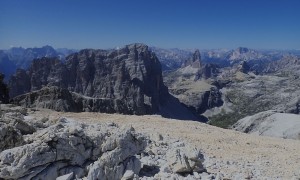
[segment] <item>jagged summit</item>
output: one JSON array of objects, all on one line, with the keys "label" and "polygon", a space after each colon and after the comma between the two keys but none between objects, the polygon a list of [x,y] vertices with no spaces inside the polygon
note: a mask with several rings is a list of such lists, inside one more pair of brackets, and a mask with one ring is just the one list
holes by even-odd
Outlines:
[{"label": "jagged summit", "polygon": [[234,51],[239,53],[240,53],[240,54],[249,52],[249,49],[245,47],[239,47]]},{"label": "jagged summit", "polygon": [[[162,103],[165,96],[169,92],[162,82],[161,65],[154,53],[148,50],[148,46],[141,44],[130,44],[118,50],[101,50],[85,49],[70,55],[66,59],[65,64],[56,58],[42,58],[34,60],[26,75],[23,73],[16,74],[10,81],[11,93],[11,98],[19,95],[18,89],[24,89],[22,83],[17,83],[20,81],[24,82],[26,79],[30,79],[28,92],[38,90],[45,86],[55,86],[66,89],[84,96],[99,99],[109,99],[108,103],[116,104],[114,109],[118,112],[142,114],[158,111],[159,104]],[[96,104],[90,105],[92,109]],[[119,110],[120,107],[128,109]],[[23,77],[15,77],[21,75]]]},{"label": "jagged summit", "polygon": [[197,49],[192,56],[192,57],[184,61],[183,65],[181,66],[184,67],[190,66],[194,68],[201,68],[202,66],[202,62],[201,58],[200,51]]},{"label": "jagged summit", "polygon": [[[34,60],[28,71],[21,70],[12,77],[9,83],[11,90],[11,97],[15,97],[11,102],[28,107],[40,107],[54,109],[60,111],[86,111],[131,114],[148,114],[159,113],[167,117],[180,118],[198,120],[198,118],[193,115],[182,106],[177,99],[173,98],[168,92],[168,88],[164,85],[162,75],[161,65],[155,54],[145,45],[140,43],[127,45],[117,50],[104,50],[84,49],[67,57],[65,63],[56,58],[42,58]],[[169,108],[170,104],[177,109],[175,110]],[[182,114],[176,112],[186,112]],[[175,117],[174,113],[179,115]]]},{"label": "jagged summit", "polygon": [[7,79],[14,73],[15,73],[18,68],[27,69],[30,67],[31,63],[34,59],[45,57],[56,57],[60,59],[62,61],[64,61],[65,57],[72,53],[76,52],[76,50],[72,50],[64,48],[65,49],[54,49],[52,46],[46,45],[47,46],[30,48],[17,47],[13,47],[7,50],[0,50],[0,72],[4,73]]},{"label": "jagged summit", "polygon": [[201,61],[201,57],[200,52],[198,49],[194,52],[193,57],[193,62],[197,61]]},{"label": "jagged summit", "polygon": [[237,62],[244,61],[257,60],[266,59],[267,57],[266,55],[256,50],[251,49],[244,47],[238,47],[238,48],[234,50],[228,55],[228,59],[232,62]]}]

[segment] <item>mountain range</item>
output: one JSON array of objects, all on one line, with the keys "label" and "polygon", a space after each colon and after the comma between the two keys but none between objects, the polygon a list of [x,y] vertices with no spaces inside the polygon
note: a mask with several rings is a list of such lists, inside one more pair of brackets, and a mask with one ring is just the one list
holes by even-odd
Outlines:
[{"label": "mountain range", "polygon": [[[0,144],[0,179],[22,178],[27,179],[70,179],[74,178],[101,179],[200,179],[289,179],[300,177],[298,152],[300,147],[300,90],[300,57],[297,51],[289,52],[272,50],[268,51],[256,50],[240,47],[234,50],[198,50],[162,49],[135,42],[120,48],[104,50],[98,49],[84,49],[76,52],[66,49],[55,49],[48,47],[28,49],[16,48],[2,52],[1,56],[2,68],[9,71],[3,71],[9,77],[5,82],[4,74],[0,73],[0,135],[3,140]],[[258,137],[257,135],[275,137]],[[11,74],[14,67],[15,73]]]},{"label": "mountain range", "polygon": [[[164,49],[138,44],[132,44],[119,49],[99,50],[87,49],[76,52],[68,49],[55,49],[50,46],[45,46],[41,48],[12,48],[1,52],[2,73],[8,77],[14,72],[17,72],[9,78],[10,97],[15,103],[30,106],[40,106],[62,111],[89,111],[114,112],[129,114],[144,114],[161,113],[170,116],[177,111],[170,111],[170,105],[174,106],[174,109],[187,109],[189,113],[177,113],[176,117],[186,114],[193,119],[200,119],[222,127],[228,127],[241,118],[265,110],[273,109],[281,105],[266,96],[257,94],[253,96],[258,98],[254,98],[252,111],[250,107],[235,115],[230,112],[239,112],[236,108],[242,106],[252,95],[254,90],[249,94],[239,91],[241,97],[245,97],[245,102],[240,98],[237,103],[232,102],[239,89],[250,88],[249,83],[255,84],[259,82],[268,83],[264,82],[268,76],[274,84],[268,85],[273,94],[281,88],[274,89],[286,78],[286,82],[297,84],[292,78],[298,77],[298,51],[262,50],[257,50],[241,47],[234,50],[223,49],[211,50],[196,50]],[[296,108],[297,101],[291,102],[287,99],[283,102],[291,104],[281,111],[290,112],[298,112]],[[260,102],[269,102],[274,105],[254,107]],[[45,93],[50,93],[52,98],[46,100],[39,96],[46,96]],[[232,117],[225,122],[219,119],[228,116]],[[218,108],[223,111],[215,111],[211,111]],[[284,90],[290,87],[283,87]],[[27,101],[30,95],[31,100]]]},{"label": "mountain range", "polygon": [[[243,61],[247,61],[251,67],[253,69],[260,73],[265,65],[270,62],[278,60],[285,56],[295,55],[298,56],[300,55],[300,50],[259,50],[251,49],[244,47],[239,47],[233,50],[229,49],[205,49],[201,50],[201,58],[204,63],[212,63],[217,64],[222,67],[226,67],[238,64]],[[195,50],[193,49],[189,49],[185,50],[181,49],[164,49],[155,47],[151,47],[152,51],[156,53],[162,64],[163,71],[168,70],[174,70],[179,68],[185,60],[186,60],[192,55]]]},{"label": "mountain range", "polygon": [[16,69],[20,68],[25,69],[29,68],[29,67],[34,59],[45,57],[57,57],[61,60],[64,61],[65,57],[70,54],[76,52],[77,50],[63,48],[57,49],[55,49],[49,45],[38,48],[29,48],[17,47],[13,47],[7,50],[0,50],[0,72],[2,72],[7,78],[16,71]]}]

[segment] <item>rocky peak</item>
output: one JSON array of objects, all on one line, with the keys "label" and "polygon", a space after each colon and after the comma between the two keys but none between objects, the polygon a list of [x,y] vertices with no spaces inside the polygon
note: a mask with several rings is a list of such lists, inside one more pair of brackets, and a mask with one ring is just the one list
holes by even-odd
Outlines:
[{"label": "rocky peak", "polygon": [[249,52],[249,49],[245,47],[239,47],[234,51],[240,54],[246,53]]},{"label": "rocky peak", "polygon": [[82,50],[67,57],[65,64],[60,61],[56,58],[43,58],[34,60],[28,72],[23,77],[27,76],[30,82],[25,84],[17,83],[16,79],[12,79],[10,83],[13,94],[12,97],[22,94],[16,89],[27,89],[23,87],[29,85],[29,91],[39,90],[45,86],[55,86],[66,89],[70,91],[86,97],[97,99],[103,99],[110,100],[106,102],[112,103],[116,111],[122,113],[119,107],[127,107],[123,113],[130,114],[138,114],[153,113],[159,111],[159,107],[168,93],[167,87],[163,84],[161,66],[159,61],[155,54],[148,50],[148,46],[141,44],[130,44],[120,49],[114,50],[98,50],[88,49]]},{"label": "rocky peak", "polygon": [[201,61],[201,57],[200,52],[198,49],[194,52],[193,57],[193,62],[197,61]]},{"label": "rocky peak", "polygon": [[195,79],[195,81],[204,78],[202,79],[207,79],[211,78],[216,77],[219,72],[219,68],[218,65],[214,64],[206,64],[200,68],[196,74]]},{"label": "rocky peak", "polygon": [[236,49],[229,54],[228,58],[233,64],[240,63],[242,61],[247,61],[256,60],[254,61],[265,59],[267,58],[267,56],[258,51],[251,49],[249,49],[244,47],[240,47]]},{"label": "rocky peak", "polygon": [[202,67],[202,63],[201,58],[200,51],[197,49],[194,53],[192,57],[189,59],[184,61],[183,65],[181,66],[183,67],[192,66],[194,68],[200,68]]}]

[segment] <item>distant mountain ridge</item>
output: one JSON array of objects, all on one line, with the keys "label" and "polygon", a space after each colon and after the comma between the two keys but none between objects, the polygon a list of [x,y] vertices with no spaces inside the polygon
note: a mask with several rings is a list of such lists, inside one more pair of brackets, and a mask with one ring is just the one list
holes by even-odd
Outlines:
[{"label": "distant mountain ridge", "polygon": [[76,52],[76,50],[66,49],[67,48],[55,49],[48,45],[45,46],[37,48],[32,48],[14,47],[7,50],[0,50],[0,72],[3,72],[7,78],[16,71],[17,68],[27,69],[30,65],[33,60],[38,58],[47,57],[57,57],[61,60],[64,60],[66,56],[67,56],[72,53]]},{"label": "distant mountain ridge", "polygon": [[[205,63],[212,63],[217,64],[222,67],[230,66],[233,64],[238,64],[244,61],[249,61],[250,68],[257,70],[257,72],[263,71],[262,65],[264,68],[270,61],[278,60],[287,55],[293,55],[300,56],[300,50],[259,50],[251,49],[243,47],[239,47],[234,50],[226,49],[206,49],[200,50],[202,61]],[[27,69],[30,65],[33,59],[45,57],[57,57],[61,60],[64,61],[67,56],[75,52],[78,52],[78,50],[63,48],[54,49],[52,46],[47,45],[42,47],[27,48],[19,47],[13,47],[7,50],[0,50],[0,71],[5,75],[6,79],[15,72],[17,68]],[[163,71],[175,70],[181,67],[183,63],[191,57],[195,50],[193,49],[182,49],[174,48],[168,49],[156,47],[150,47],[149,49],[154,52],[160,61]]]},{"label": "distant mountain ridge", "polygon": [[[300,51],[294,50],[260,50],[252,49],[244,47],[239,47],[235,49],[200,49],[201,57],[203,63],[211,63],[219,65],[221,67],[226,67],[240,64],[244,61],[247,61],[250,67],[250,69],[259,73],[263,72],[265,67],[271,62],[279,60],[288,55],[293,55],[300,56]],[[183,63],[191,57],[194,51],[195,50],[173,49],[166,49],[155,47],[151,47],[151,50],[155,52],[160,60],[162,65],[162,70],[164,71],[175,70],[181,67]]]}]

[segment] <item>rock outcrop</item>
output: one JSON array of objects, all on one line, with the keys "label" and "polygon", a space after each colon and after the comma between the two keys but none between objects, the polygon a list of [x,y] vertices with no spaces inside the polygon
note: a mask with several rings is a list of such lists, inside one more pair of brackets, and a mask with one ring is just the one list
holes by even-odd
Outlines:
[{"label": "rock outcrop", "polygon": [[187,60],[186,59],[182,65],[182,67],[185,67],[190,66],[194,68],[201,68],[202,66],[202,64],[200,52],[199,50],[196,50],[192,56],[192,57]]},{"label": "rock outcrop", "polygon": [[243,62],[239,64],[237,68],[238,70],[239,71],[246,74],[250,71],[250,67],[246,61],[243,61]]},{"label": "rock outcrop", "polygon": [[120,127],[114,123],[91,124],[85,123],[80,123],[74,120],[65,118],[61,118],[54,121],[49,119],[41,120],[37,123],[33,116],[24,117],[21,113],[23,108],[17,108],[13,107],[14,112],[6,112],[9,107],[4,106],[4,116],[0,118],[0,136],[5,140],[0,142],[0,179],[73,179],[86,178],[90,180],[95,179],[131,179],[135,178],[148,179],[176,177],[178,179],[182,179],[187,175],[196,180],[194,173],[201,176],[201,173],[206,171],[203,165],[204,159],[203,155],[199,150],[194,147],[174,139],[164,138],[160,135],[158,139],[152,136],[136,133],[134,129],[128,126]]},{"label": "rock outcrop", "polygon": [[202,100],[197,107],[197,112],[201,114],[202,113],[203,113],[208,109],[214,108],[215,107],[219,107],[223,105],[222,94],[217,88],[213,87],[209,89],[211,90],[210,91],[206,91],[202,96]]},{"label": "rock outcrop", "polygon": [[26,144],[2,151],[0,154],[0,178],[9,179],[32,179],[54,179],[60,176],[73,172],[75,177],[81,178],[86,176],[90,179],[97,179],[101,178],[108,179],[121,179],[126,170],[131,170],[137,175],[141,167],[139,161],[134,155],[138,153],[145,148],[146,142],[143,137],[136,134],[130,129],[121,129],[114,126],[94,125],[79,124],[70,122],[65,119],[61,119],[58,123],[41,130],[25,138]]},{"label": "rock outcrop", "polygon": [[54,86],[49,86],[51,87],[43,87],[42,89],[28,93],[20,95],[16,97],[11,100],[11,103],[18,105],[20,105],[27,108],[42,108],[53,109],[57,111],[64,111],[79,112],[83,111],[83,109],[82,102],[79,102],[75,99],[72,97],[77,97],[79,98],[81,96],[77,96],[65,89]]},{"label": "rock outcrop", "polygon": [[200,68],[196,74],[195,79],[195,81],[201,79],[205,79],[214,78],[218,75],[219,71],[219,67],[217,65],[213,64],[206,64]]},{"label": "rock outcrop", "polygon": [[[168,95],[167,87],[163,84],[160,63],[155,54],[148,50],[148,46],[141,44],[132,44],[118,50],[96,50],[86,49],[67,57],[64,64],[60,60],[53,58],[43,58],[34,60],[26,75],[20,71],[10,80],[11,98],[23,93],[28,89],[25,85],[20,83],[17,79],[29,79],[30,81],[28,92],[42,89],[45,86],[54,86],[67,90],[78,94],[88,103],[109,102],[114,112],[119,112],[124,107],[129,110],[122,113],[131,114],[145,114],[154,113],[159,111],[159,107],[164,101]],[[18,97],[12,102],[21,102],[27,96],[22,96],[24,98]],[[54,100],[56,97],[52,97]]]}]

